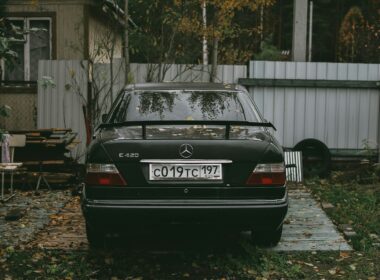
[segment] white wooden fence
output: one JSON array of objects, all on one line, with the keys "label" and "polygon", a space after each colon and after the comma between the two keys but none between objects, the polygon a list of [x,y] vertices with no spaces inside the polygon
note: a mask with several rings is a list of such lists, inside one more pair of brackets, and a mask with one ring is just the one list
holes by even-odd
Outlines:
[{"label": "white wooden fence", "polygon": [[78,138],[81,142],[78,148],[73,151],[74,158],[82,158],[85,152],[86,129],[84,120],[83,107],[86,103],[88,88],[88,80],[86,72],[87,66],[87,62],[74,60],[60,61],[39,61],[38,78],[37,128],[71,128],[74,132],[78,133]]},{"label": "white wooden fence", "polygon": [[[109,91],[111,78],[110,64],[95,64],[91,75],[89,75],[89,69],[87,61],[73,61],[63,60],[59,61],[47,60],[39,62],[38,89],[37,124],[38,128],[69,128],[78,133],[78,137],[81,142],[79,146],[74,152],[74,156],[83,161],[86,148],[86,131],[84,119],[83,108],[87,101],[89,86],[92,85],[92,90],[96,87],[100,92],[98,105],[101,112],[106,112],[110,107],[111,102],[124,86],[124,72],[121,60],[115,60],[113,64],[113,88],[112,93]],[[163,80],[173,82],[207,82],[209,79],[210,68],[197,65],[168,65],[167,69],[163,69],[165,74]],[[247,67],[242,65],[219,65],[217,71],[217,81],[225,83],[237,83],[239,78],[246,78],[247,72]],[[132,79],[134,83],[139,83],[146,82],[150,75],[152,69],[157,69],[158,65],[138,64],[131,64]],[[156,81],[153,76],[153,81]]]},{"label": "white wooden fence", "polygon": [[[133,63],[130,65],[131,73],[131,82],[135,83],[156,82],[160,81],[169,82],[209,82],[210,78],[211,66],[176,64],[165,65],[149,64],[139,64]],[[94,75],[93,84],[100,90],[100,101],[103,106],[102,111],[107,112],[110,107],[111,103],[116,97],[117,93],[122,89],[125,83],[124,70],[124,65],[123,61],[119,59],[115,59],[112,66],[113,70],[113,78],[111,78],[110,64],[94,64]],[[243,78],[247,77],[247,66],[243,65],[220,65],[217,67],[216,82],[225,83],[237,83],[239,78]],[[110,81],[113,80],[113,97],[109,96]],[[158,78],[160,72],[162,79]],[[161,67],[161,71],[158,71],[159,67]]]},{"label": "white wooden fence", "polygon": [[[264,86],[259,84],[248,86],[250,93],[266,119],[274,123],[278,130],[275,135],[285,147],[292,147],[304,139],[313,138],[320,140],[331,149],[362,149],[364,140],[374,148],[379,141],[379,115],[380,93],[379,88],[373,87],[337,86],[333,87],[313,86],[288,86],[275,85],[276,81],[287,81],[294,82],[301,81],[332,82],[336,83],[349,81],[362,83],[380,81],[380,65],[374,64],[307,63],[295,62],[252,61],[249,66],[250,80],[270,81]],[[112,97],[109,93],[110,80],[110,66],[106,64],[95,64],[89,79],[87,61],[40,61],[39,66],[38,103],[37,118],[38,128],[47,128],[58,127],[71,128],[79,134],[79,138],[82,143],[75,153],[79,157],[84,155],[86,147],[85,143],[86,135],[82,107],[86,102],[90,82],[100,90],[99,104],[103,106],[100,111],[104,112],[109,109],[111,101],[124,86],[123,66],[121,60],[115,60],[113,66],[114,75]],[[170,65],[165,72],[164,81],[191,82],[204,82],[209,80],[209,68],[197,65]],[[247,78],[247,67],[240,65],[220,65],[217,72],[217,81],[236,84],[240,78]],[[152,67],[157,69],[158,65],[132,64],[131,69],[133,82],[144,82],[153,77],[150,73]]]}]

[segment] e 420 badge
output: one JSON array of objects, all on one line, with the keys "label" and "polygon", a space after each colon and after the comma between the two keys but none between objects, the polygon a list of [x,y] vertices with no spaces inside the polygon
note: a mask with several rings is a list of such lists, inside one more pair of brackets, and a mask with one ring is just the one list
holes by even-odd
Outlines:
[{"label": "e 420 badge", "polygon": [[119,158],[139,158],[139,153],[119,153],[118,156],[119,154]]}]

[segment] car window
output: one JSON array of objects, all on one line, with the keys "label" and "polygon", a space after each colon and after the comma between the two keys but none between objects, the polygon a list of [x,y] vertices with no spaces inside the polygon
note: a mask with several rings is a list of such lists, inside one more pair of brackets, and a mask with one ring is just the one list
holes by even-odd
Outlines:
[{"label": "car window", "polygon": [[133,91],[131,92],[126,92],[123,98],[114,110],[110,119],[110,123],[117,123],[129,121],[175,120],[216,120],[239,121],[262,122],[260,116],[256,111],[249,97],[243,92],[215,91]]}]

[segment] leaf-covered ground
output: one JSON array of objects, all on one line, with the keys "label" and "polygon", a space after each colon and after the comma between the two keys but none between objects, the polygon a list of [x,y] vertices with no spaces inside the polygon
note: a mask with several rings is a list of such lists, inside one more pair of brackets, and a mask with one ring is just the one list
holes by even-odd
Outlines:
[{"label": "leaf-covered ground", "polygon": [[[14,246],[22,242],[28,242],[34,238],[36,234],[50,222],[49,216],[50,216],[58,212],[70,198],[69,191],[56,190],[51,192],[47,191],[44,191],[37,193],[31,191],[17,192],[17,195],[7,202],[5,203],[0,203],[0,248],[11,246]],[[11,220],[8,216],[13,216],[14,221],[8,221]]]},{"label": "leaf-covered ground", "polygon": [[310,181],[307,185],[321,202],[333,204],[326,211],[338,226],[343,224],[350,225],[357,234],[352,238],[353,252],[323,252],[283,253],[270,251],[241,242],[232,235],[226,235],[207,232],[181,233],[177,231],[134,237],[123,237],[107,245],[107,249],[101,251],[44,249],[35,244],[31,246],[8,247],[0,250],[0,279],[364,279],[371,280],[380,279],[380,267],[378,263],[380,256],[380,210],[379,206],[380,192],[380,184],[362,185],[355,183],[334,183],[327,181]]}]

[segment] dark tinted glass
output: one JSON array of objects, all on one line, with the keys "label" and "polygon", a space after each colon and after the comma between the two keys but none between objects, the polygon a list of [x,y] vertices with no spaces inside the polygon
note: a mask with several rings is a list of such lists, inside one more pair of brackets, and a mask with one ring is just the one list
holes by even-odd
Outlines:
[{"label": "dark tinted glass", "polygon": [[24,28],[24,20],[14,20],[11,23],[13,27],[11,28],[17,31],[7,35],[11,37],[10,42],[11,50],[17,54],[17,57],[12,58],[5,61],[5,71],[4,76],[5,80],[12,81],[21,81],[25,80],[24,65],[25,65],[24,54],[24,46],[25,44],[23,32]]},{"label": "dark tinted glass", "polygon": [[135,91],[133,92],[126,92],[124,97],[118,105],[116,109],[112,114],[110,122],[140,121],[161,120],[213,120],[244,121],[259,122],[261,120],[249,98],[245,93],[241,92],[213,91]]}]

